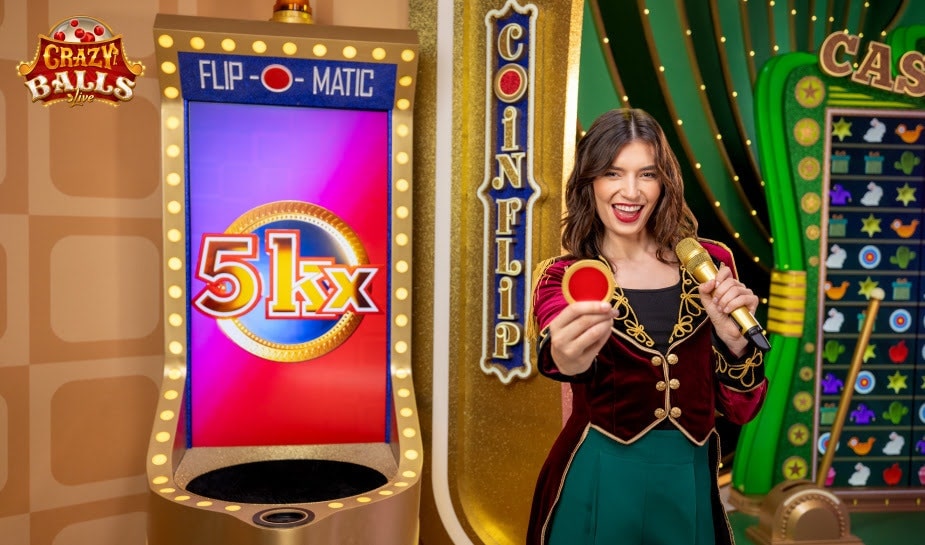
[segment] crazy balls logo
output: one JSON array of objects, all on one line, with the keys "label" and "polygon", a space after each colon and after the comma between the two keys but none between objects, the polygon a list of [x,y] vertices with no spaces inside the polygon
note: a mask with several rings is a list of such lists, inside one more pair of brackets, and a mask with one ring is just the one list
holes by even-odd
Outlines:
[{"label": "crazy balls logo", "polygon": [[91,17],[77,16],[60,22],[51,29],[50,36],[39,35],[40,43],[35,57],[31,63],[19,63],[18,73],[26,79],[25,83],[33,102],[42,102],[46,105],[65,100],[73,106],[100,100],[114,106],[130,100],[134,97],[135,79],[143,73],[144,67],[141,63],[128,60],[125,55],[121,35],[115,35],[105,23]]},{"label": "crazy balls logo", "polygon": [[355,232],[333,212],[314,204],[297,201],[278,201],[254,208],[235,220],[224,233],[203,234],[194,278],[206,284],[193,299],[192,304],[198,311],[217,320],[219,328],[238,346],[255,355],[277,362],[300,362],[319,357],[341,345],[357,328],[364,314],[381,312],[372,295],[373,281],[380,268],[368,265],[366,252]]}]

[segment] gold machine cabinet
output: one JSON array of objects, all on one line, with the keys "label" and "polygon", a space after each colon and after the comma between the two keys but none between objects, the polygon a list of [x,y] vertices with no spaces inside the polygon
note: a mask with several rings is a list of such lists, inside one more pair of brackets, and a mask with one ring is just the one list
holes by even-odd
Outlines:
[{"label": "gold machine cabinet", "polygon": [[[245,21],[158,14],[155,22],[156,66],[160,85],[164,247],[163,254],[165,337],[164,375],[146,461],[151,500],[148,539],[150,545],[277,543],[417,543],[423,449],[412,377],[411,345],[412,121],[419,49],[415,31],[338,27],[270,21]],[[248,489],[213,492],[195,485],[205,476],[280,464],[309,470],[273,476],[288,489],[260,501]],[[378,476],[353,488],[338,490],[344,475]],[[211,482],[223,486],[234,479],[226,475]]]}]

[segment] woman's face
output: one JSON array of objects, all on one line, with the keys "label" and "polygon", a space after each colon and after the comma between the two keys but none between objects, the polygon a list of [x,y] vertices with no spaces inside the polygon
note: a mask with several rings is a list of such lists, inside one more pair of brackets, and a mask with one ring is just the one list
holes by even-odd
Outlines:
[{"label": "woman's face", "polygon": [[594,179],[593,186],[597,213],[604,226],[607,237],[642,239],[646,234],[646,225],[656,206],[662,190],[662,183],[658,176],[654,153],[650,145],[642,141],[632,141],[624,146],[615,157],[610,168],[605,174]]}]

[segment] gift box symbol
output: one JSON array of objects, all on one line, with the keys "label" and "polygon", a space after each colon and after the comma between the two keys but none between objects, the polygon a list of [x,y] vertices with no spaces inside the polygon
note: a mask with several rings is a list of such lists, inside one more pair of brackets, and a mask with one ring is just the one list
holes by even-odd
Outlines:
[{"label": "gift box symbol", "polygon": [[865,158],[865,174],[880,174],[882,173],[884,157],[880,156],[879,152],[870,152]]},{"label": "gift box symbol", "polygon": [[830,217],[829,222],[829,237],[842,237],[846,236],[846,232],[847,220],[840,215]]},{"label": "gift box symbol", "polygon": [[844,174],[849,172],[850,155],[843,151],[839,151],[831,156],[831,172],[837,174]]},{"label": "gift box symbol", "polygon": [[911,282],[904,278],[898,278],[896,281],[892,282],[893,294],[893,300],[911,300]]}]

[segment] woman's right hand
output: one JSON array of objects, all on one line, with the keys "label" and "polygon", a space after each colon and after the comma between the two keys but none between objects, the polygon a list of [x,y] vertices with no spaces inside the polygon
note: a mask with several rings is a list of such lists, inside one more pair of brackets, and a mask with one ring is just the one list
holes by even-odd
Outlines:
[{"label": "woman's right hand", "polygon": [[568,305],[548,324],[551,347],[551,354],[556,365],[564,375],[577,375],[589,369],[598,353],[611,334],[612,322],[616,312],[608,303],[599,301],[578,301]]}]

